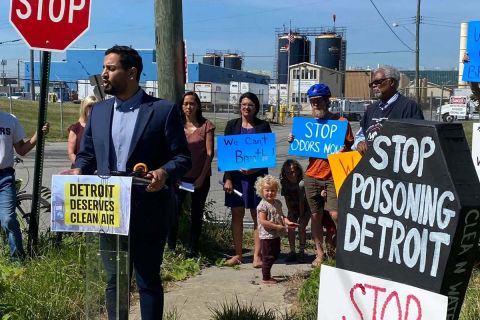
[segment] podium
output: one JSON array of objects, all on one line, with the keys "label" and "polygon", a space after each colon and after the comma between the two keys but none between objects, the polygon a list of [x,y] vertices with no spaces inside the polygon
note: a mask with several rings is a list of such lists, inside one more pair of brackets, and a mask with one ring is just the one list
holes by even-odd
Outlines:
[{"label": "podium", "polygon": [[132,183],[132,177],[116,177],[81,176],[53,175],[52,180],[52,208],[51,223],[52,231],[63,232],[86,232],[85,257],[85,275],[86,289],[85,314],[87,319],[100,319],[119,320],[128,319],[130,302],[130,287],[132,271],[131,265],[129,231],[130,223],[130,210]]}]

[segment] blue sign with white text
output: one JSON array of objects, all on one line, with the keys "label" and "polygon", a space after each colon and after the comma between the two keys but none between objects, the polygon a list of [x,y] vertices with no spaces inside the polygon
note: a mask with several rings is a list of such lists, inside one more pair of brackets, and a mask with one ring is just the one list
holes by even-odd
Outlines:
[{"label": "blue sign with white text", "polygon": [[271,133],[261,133],[257,134],[245,134],[222,136],[216,136],[217,149],[218,169],[220,171],[229,171],[243,169],[270,168],[276,166],[276,147],[275,134]]},{"label": "blue sign with white text", "polygon": [[348,121],[344,120],[329,120],[301,117],[293,117],[293,124],[292,133],[294,136],[294,141],[290,144],[288,152],[289,155],[294,155],[327,159],[328,154],[332,154],[338,152],[343,148],[347,129]]},{"label": "blue sign with white text", "polygon": [[468,24],[467,49],[467,52],[469,57],[469,61],[464,64],[464,68],[463,73],[462,80],[468,82],[480,82],[480,21],[470,21]]}]

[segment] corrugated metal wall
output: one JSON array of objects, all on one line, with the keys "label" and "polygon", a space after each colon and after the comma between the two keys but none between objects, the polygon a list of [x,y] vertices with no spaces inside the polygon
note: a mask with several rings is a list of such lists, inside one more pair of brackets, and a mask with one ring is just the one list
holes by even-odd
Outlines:
[{"label": "corrugated metal wall", "polygon": [[371,99],[372,95],[371,90],[368,85],[370,83],[372,75],[370,70],[347,70],[345,73],[345,99],[355,99],[364,100]]}]

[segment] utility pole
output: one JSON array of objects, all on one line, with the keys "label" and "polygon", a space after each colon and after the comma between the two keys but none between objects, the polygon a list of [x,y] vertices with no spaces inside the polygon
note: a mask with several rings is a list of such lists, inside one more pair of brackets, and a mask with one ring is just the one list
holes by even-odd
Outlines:
[{"label": "utility pole", "polygon": [[34,101],[35,99],[35,89],[34,70],[34,51],[32,50],[30,50],[30,86],[31,100]]},{"label": "utility pole", "polygon": [[158,90],[158,96],[169,100],[175,103],[179,103],[184,92],[185,76],[185,64],[183,34],[182,0],[155,0],[155,33],[156,55],[157,68]]},{"label": "utility pole", "polygon": [[415,74],[416,100],[419,105],[420,103],[420,92],[419,71],[419,52],[420,54],[419,43],[420,21],[421,17],[420,14],[421,0],[417,0],[417,4],[416,25],[416,41],[415,56],[416,60],[415,65]]},{"label": "utility pole", "polygon": [[301,102],[302,104],[301,98],[301,94],[300,90],[301,84],[303,77],[302,79],[301,66],[301,61],[298,65],[298,82],[297,95],[298,101],[297,106],[297,110],[294,110],[294,115],[295,114],[297,113],[295,111],[300,112],[301,108]]},{"label": "utility pole", "polygon": [[22,91],[20,89],[20,59],[17,59],[17,90],[18,92]]},{"label": "utility pole", "polygon": [[2,85],[4,86],[6,85],[6,81],[5,77],[6,77],[5,69],[5,65],[7,65],[7,61],[6,59],[2,59],[1,61],[2,71],[1,75],[2,77]]}]

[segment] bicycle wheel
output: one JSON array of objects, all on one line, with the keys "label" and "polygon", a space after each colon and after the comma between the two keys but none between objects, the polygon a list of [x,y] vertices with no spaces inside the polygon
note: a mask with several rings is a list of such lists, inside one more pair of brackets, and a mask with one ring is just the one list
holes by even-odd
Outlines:
[{"label": "bicycle wheel", "polygon": [[[29,194],[21,194],[17,196],[17,203],[16,208],[17,218],[19,222],[22,234],[24,241],[27,241],[28,237],[29,230],[29,226],[31,215],[31,208],[33,199],[33,195]],[[51,208],[50,204],[46,199],[40,198],[40,204],[38,220],[38,230],[39,238],[45,237],[50,238],[56,237],[50,232],[50,228]]]}]

